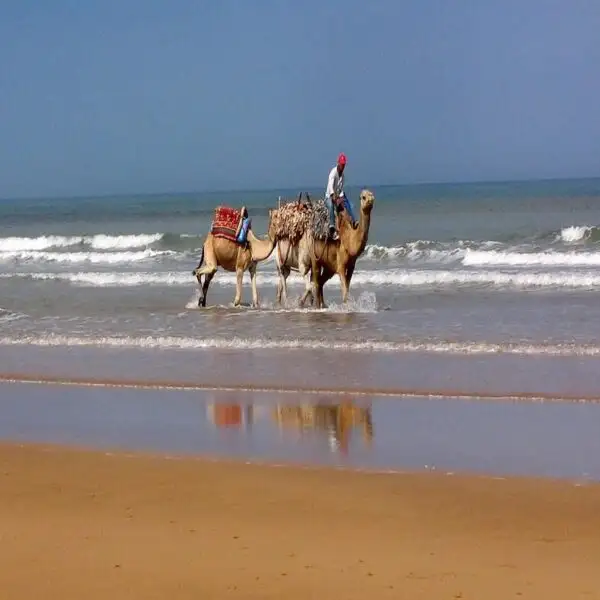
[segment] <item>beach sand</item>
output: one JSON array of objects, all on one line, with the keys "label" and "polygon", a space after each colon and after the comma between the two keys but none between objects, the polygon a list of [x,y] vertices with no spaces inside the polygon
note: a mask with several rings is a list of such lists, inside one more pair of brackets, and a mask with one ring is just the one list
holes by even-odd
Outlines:
[{"label": "beach sand", "polygon": [[532,479],[505,479],[434,474],[388,474],[345,472],[322,468],[272,467],[142,455],[107,454],[78,449],[0,444],[0,587],[2,599],[59,598],[170,598],[347,598],[486,598],[600,598],[598,559],[600,552],[600,486]]}]

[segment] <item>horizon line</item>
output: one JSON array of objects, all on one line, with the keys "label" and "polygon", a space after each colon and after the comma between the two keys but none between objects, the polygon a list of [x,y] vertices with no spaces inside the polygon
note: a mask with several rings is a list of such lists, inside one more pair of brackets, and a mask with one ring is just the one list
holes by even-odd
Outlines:
[{"label": "horizon line", "polygon": [[[246,192],[269,192],[288,191],[295,189],[305,192],[322,187],[321,185],[304,186],[282,187],[278,186],[262,188],[243,187],[226,189],[211,189],[182,191],[134,192],[111,193],[105,192],[97,194],[73,195],[27,196],[0,197],[0,201],[61,200],[78,200],[123,197],[150,196],[156,197],[161,196],[174,196],[178,195],[185,196],[197,194],[226,194]],[[390,183],[351,185],[349,187],[367,188],[416,187],[451,185],[466,185],[526,183],[594,180],[600,179],[600,175],[593,176],[563,177],[524,178],[512,179],[486,179],[446,181],[421,181],[409,183]]]}]

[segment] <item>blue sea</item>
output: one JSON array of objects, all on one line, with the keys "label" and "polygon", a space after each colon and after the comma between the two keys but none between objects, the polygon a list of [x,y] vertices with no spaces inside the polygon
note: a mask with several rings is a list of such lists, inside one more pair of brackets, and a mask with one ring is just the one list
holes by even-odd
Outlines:
[{"label": "blue sea", "polygon": [[[563,363],[546,362],[548,375],[577,386],[585,362],[590,394],[595,389],[593,359],[600,354],[600,179],[369,187],[375,196],[368,246],[356,266],[347,307],[341,304],[337,277],[328,282],[324,292],[330,307],[322,311],[298,308],[295,303],[303,288],[297,275],[289,279],[291,304],[283,308],[274,305],[277,278],[272,258],[259,265],[260,308],[232,307],[235,274],[219,271],[212,282],[206,310],[197,308],[198,288],[192,273],[217,204],[248,207],[256,236],[266,235],[268,209],[277,206],[278,198],[291,199],[305,190],[316,198],[323,190],[307,189],[12,200],[0,200],[0,357],[3,371],[71,375],[73,370],[107,378],[141,376],[140,365],[146,365],[147,375],[161,370],[164,379],[191,378],[199,367],[206,376],[215,356],[243,356],[249,377],[257,386],[269,363],[287,357],[276,377],[282,381],[293,371],[297,380],[307,382],[307,373],[298,374],[298,355],[314,361],[301,367],[328,376],[322,357],[340,362],[335,385],[352,380],[358,387],[375,386],[381,381],[401,389],[407,380],[400,367],[420,358],[445,357],[458,367],[446,368],[443,386],[463,389],[464,373],[470,373],[470,388],[476,387],[481,357],[528,357],[533,370],[540,359],[565,358]],[[500,382],[520,381],[505,361]],[[372,376],[378,357],[388,365],[385,375]],[[423,369],[419,386],[440,375]],[[542,372],[538,384],[522,383],[534,392],[547,383]],[[244,276],[244,301],[250,302],[249,275]],[[350,198],[358,205],[359,188],[350,189]],[[456,362],[459,357],[476,359],[468,363]],[[490,388],[490,382],[481,380],[480,387]]]}]

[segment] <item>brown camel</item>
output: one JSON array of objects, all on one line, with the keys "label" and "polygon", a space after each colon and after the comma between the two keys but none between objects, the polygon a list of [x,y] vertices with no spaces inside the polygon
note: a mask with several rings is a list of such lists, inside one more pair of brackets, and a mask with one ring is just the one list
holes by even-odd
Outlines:
[{"label": "brown camel", "polygon": [[[268,259],[275,246],[275,239],[272,224],[272,211],[269,210],[269,226],[267,239],[258,239],[250,229],[247,236],[247,244],[243,245],[221,237],[215,237],[209,232],[203,244],[199,263],[193,273],[196,277],[201,288],[201,293],[198,303],[198,307],[205,307],[208,288],[219,266],[227,271],[236,273],[236,292],[234,300],[234,306],[238,306],[241,301],[243,276],[246,271],[250,271],[253,302],[253,307],[258,307],[259,301],[256,280],[257,263]],[[204,274],[204,282],[201,281]]]},{"label": "brown camel", "polygon": [[[371,218],[371,213],[375,199],[371,191],[365,189],[360,192],[360,217],[357,226],[353,228],[346,211],[337,214],[337,218],[339,237],[337,241],[316,239],[313,240],[312,263],[312,272],[316,304],[317,308],[326,307],[323,296],[323,286],[333,275],[338,274],[340,278],[343,303],[347,302],[350,283],[358,257],[362,254],[367,244]],[[309,294],[305,294],[302,303],[304,302]]]}]

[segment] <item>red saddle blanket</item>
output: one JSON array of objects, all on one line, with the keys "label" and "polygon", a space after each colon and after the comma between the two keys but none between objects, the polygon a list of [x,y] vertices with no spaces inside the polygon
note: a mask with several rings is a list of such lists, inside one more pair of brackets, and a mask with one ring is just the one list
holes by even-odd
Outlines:
[{"label": "red saddle blanket", "polygon": [[218,206],[215,210],[215,215],[211,227],[211,232],[214,237],[220,237],[236,242],[242,224],[243,210],[224,206]]}]

